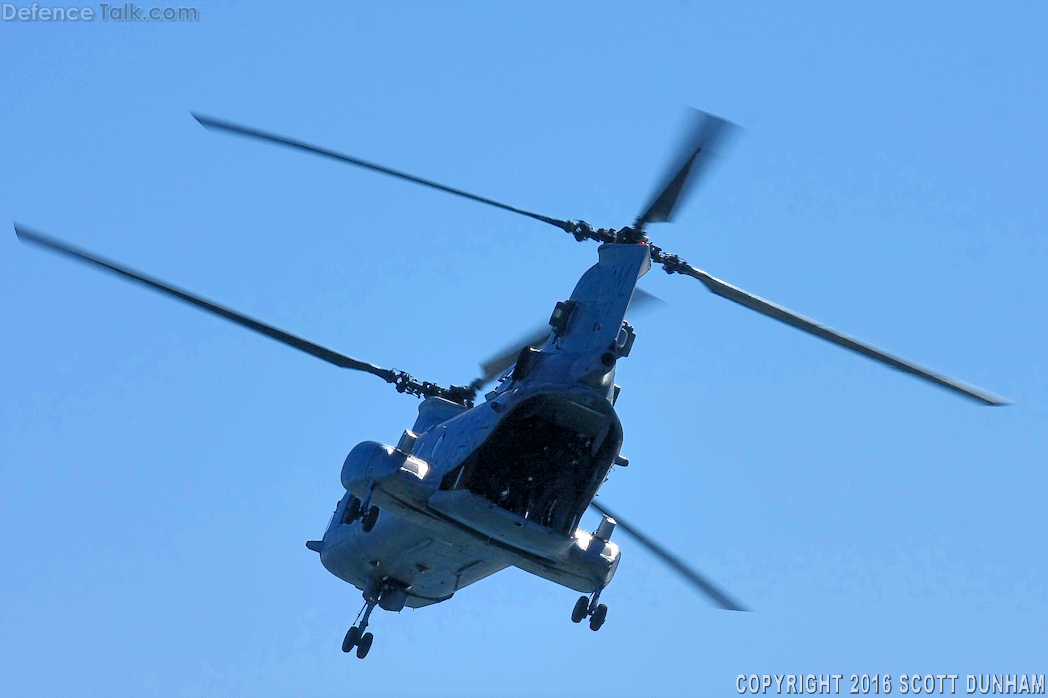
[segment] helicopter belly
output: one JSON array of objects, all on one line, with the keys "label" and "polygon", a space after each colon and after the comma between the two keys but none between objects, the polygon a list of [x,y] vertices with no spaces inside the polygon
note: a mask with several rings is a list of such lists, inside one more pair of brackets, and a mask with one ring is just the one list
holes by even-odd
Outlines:
[{"label": "helicopter belly", "polygon": [[425,528],[392,511],[384,511],[373,530],[365,534],[360,525],[333,525],[325,537],[321,558],[322,563],[333,574],[362,590],[370,580],[393,580],[406,588],[406,605],[415,608],[439,602],[449,598],[459,589],[515,564],[520,558],[511,552],[492,547],[453,527],[431,519]]}]

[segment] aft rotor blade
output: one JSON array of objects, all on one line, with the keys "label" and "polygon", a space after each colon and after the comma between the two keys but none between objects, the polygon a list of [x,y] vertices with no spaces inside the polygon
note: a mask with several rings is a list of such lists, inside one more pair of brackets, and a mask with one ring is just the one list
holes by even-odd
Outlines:
[{"label": "aft rotor blade", "polygon": [[589,505],[602,514],[615,520],[618,528],[620,528],[662,560],[713,601],[715,605],[725,610],[744,611],[748,610],[715,585],[676,556],[623,520],[604,506],[594,501]]},{"label": "aft rotor blade", "polygon": [[692,121],[687,136],[671,166],[665,179],[645,211],[638,217],[635,227],[641,229],[648,223],[670,221],[676,208],[682,203],[707,168],[711,157],[737,127],[724,119],[698,110],[692,110]]},{"label": "aft rotor blade", "polygon": [[667,305],[666,302],[659,297],[645,291],[639,287],[635,287],[627,310],[627,315],[633,311],[648,310]]},{"label": "aft rotor blade", "polygon": [[[545,344],[550,334],[551,330],[547,323],[536,328],[498,354],[481,364],[481,376],[474,380],[470,387],[479,389],[501,375],[508,368],[513,365],[521,351],[526,347],[538,348]],[[639,288],[635,287],[629,306],[629,312],[666,304],[662,299]]]},{"label": "aft rotor blade", "polygon": [[549,217],[512,206],[415,176],[328,149],[260,130],[226,121],[190,113],[205,128],[222,131],[282,145],[358,166],[465,198],[529,217],[555,226],[567,232],[572,232],[576,229],[573,223]]},{"label": "aft rotor blade", "polygon": [[478,390],[499,376],[508,368],[515,363],[520,352],[526,347],[538,348],[547,342],[551,329],[546,325],[535,330],[496,356],[481,364],[481,375],[470,385]]},{"label": "aft rotor blade", "polygon": [[885,352],[831,329],[782,307],[746,292],[689,265],[683,263],[674,266],[674,271],[696,278],[713,293],[799,329],[868,357],[903,372],[908,373],[958,393],[982,404],[997,406],[1011,404],[1009,401],[954,379],[949,378]]},{"label": "aft rotor blade", "polygon": [[331,350],[204,299],[166,283],[114,263],[40,233],[15,224],[15,231],[21,241],[34,244],[83,262],[96,266],[171,296],[300,350],[342,368],[358,370],[373,374],[391,383],[397,380],[398,372],[378,367]]}]

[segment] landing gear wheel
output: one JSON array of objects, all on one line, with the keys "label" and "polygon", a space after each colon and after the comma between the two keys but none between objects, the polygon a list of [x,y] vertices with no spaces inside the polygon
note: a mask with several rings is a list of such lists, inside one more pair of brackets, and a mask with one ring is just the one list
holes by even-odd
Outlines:
[{"label": "landing gear wheel", "polygon": [[349,653],[355,645],[357,645],[361,638],[361,632],[359,628],[353,625],[347,632],[342,644],[342,651],[345,653]]},{"label": "landing gear wheel", "polygon": [[360,514],[360,500],[355,496],[351,495],[350,499],[347,504],[343,514],[342,521],[343,524],[351,524],[359,518]]},{"label": "landing gear wheel", "polygon": [[594,631],[598,631],[604,623],[606,619],[608,609],[605,604],[599,604],[589,620],[590,629]]},{"label": "landing gear wheel", "polygon": [[366,657],[371,647],[374,638],[372,633],[368,632],[361,637],[357,645],[357,650],[356,654],[359,659],[362,659]]},{"label": "landing gear wheel", "polygon": [[366,533],[370,532],[374,527],[379,517],[380,512],[378,506],[371,506],[363,517],[362,530]]},{"label": "landing gear wheel", "polygon": [[584,595],[580,596],[573,609],[571,615],[571,619],[573,623],[579,623],[588,615],[589,598]]}]

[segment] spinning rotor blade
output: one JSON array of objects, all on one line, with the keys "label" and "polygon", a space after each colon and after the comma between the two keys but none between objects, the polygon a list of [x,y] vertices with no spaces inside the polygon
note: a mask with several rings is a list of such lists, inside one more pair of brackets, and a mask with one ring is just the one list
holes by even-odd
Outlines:
[{"label": "spinning rotor blade", "polygon": [[509,347],[497,356],[490,359],[481,365],[482,375],[472,382],[470,386],[479,389],[501,375],[505,370],[515,363],[520,352],[526,347],[538,348],[545,344],[551,331],[548,325],[536,329],[520,340]]},{"label": "spinning rotor blade", "polygon": [[635,227],[640,230],[648,223],[670,221],[679,202],[683,200],[701,177],[708,165],[710,159],[727,138],[737,127],[730,122],[702,111],[692,109],[693,119],[687,138],[683,143],[664,183],[659,189],[645,212],[638,217]]},{"label": "spinning rotor blade", "polygon": [[391,383],[397,383],[403,374],[397,371],[381,368],[336,352],[211,302],[170,285],[96,256],[57,240],[15,224],[15,231],[21,241],[41,246],[52,251],[104,269],[159,291],[300,350],[337,366],[371,373]]},{"label": "spinning rotor blade", "polygon": [[700,281],[713,293],[799,329],[885,364],[900,371],[911,374],[986,405],[1006,405],[1010,402],[962,382],[946,377],[887,353],[826,327],[777,305],[746,292],[680,261],[672,266],[674,271],[690,276]]},{"label": "spinning rotor blade", "polygon": [[325,157],[355,165],[482,203],[548,223],[571,233],[575,228],[574,224],[518,208],[418,177],[378,165],[370,162],[297,140],[225,121],[200,115],[190,112],[193,117],[204,127],[213,130],[217,130],[270,142],[298,149]]},{"label": "spinning rotor blade", "polygon": [[[499,376],[516,361],[519,354],[525,347],[540,348],[547,340],[552,329],[547,324],[536,328],[524,337],[509,346],[497,355],[489,359],[481,365],[481,376],[471,383],[471,387],[478,390]],[[636,286],[629,305],[629,311],[639,310],[656,306],[666,302]]]},{"label": "spinning rotor blade", "polygon": [[639,287],[635,287],[628,306],[627,313],[634,311],[649,309],[653,309],[659,306],[667,305],[665,301],[658,297],[645,291]]},{"label": "spinning rotor blade", "polygon": [[624,521],[601,504],[594,501],[589,505],[600,513],[613,519],[617,522],[617,527],[623,530],[651,552],[671,567],[700,591],[705,594],[722,610],[745,611],[749,610],[738,603],[702,575],[690,567],[680,559]]}]

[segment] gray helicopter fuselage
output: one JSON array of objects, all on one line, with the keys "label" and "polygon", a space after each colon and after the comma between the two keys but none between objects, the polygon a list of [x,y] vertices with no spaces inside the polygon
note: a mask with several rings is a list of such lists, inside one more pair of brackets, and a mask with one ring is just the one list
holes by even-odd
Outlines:
[{"label": "gray helicopter fuselage", "polygon": [[[459,589],[511,565],[589,595],[578,597],[570,617],[576,624],[588,617],[590,630],[600,630],[609,609],[598,599],[617,569],[621,551],[610,539],[617,525],[723,609],[744,611],[744,607],[676,556],[593,500],[614,464],[621,464],[622,427],[614,408],[619,391],[614,382],[616,362],[630,353],[635,334],[624,319],[639,280],[653,264],[700,282],[709,292],[817,337],[985,405],[1006,405],[1008,400],[904,360],[720,280],[648,241],[645,226],[669,220],[735,128],[728,121],[697,111],[686,140],[649,204],[632,225],[615,230],[542,215],[321,147],[235,123],[193,114],[203,127],[287,147],[367,169],[550,224],[578,240],[600,241],[599,261],[582,276],[568,301],[558,303],[550,320],[551,332],[531,332],[519,352],[513,349],[483,363],[481,376],[469,385],[444,387],[343,354],[19,224],[13,226],[19,239],[143,285],[340,368],[371,374],[409,395],[424,397],[415,425],[393,446],[367,441],[352,448],[341,471],[344,493],[322,539],[306,542],[330,572],[361,589],[366,604],[343,640],[342,650],[366,658],[375,635],[366,630],[375,606],[394,611],[448,600]],[[592,534],[578,527],[588,506],[605,517]],[[482,404],[472,405],[478,389],[500,374],[506,371]]]},{"label": "gray helicopter fuselage", "polygon": [[[459,589],[512,565],[578,591],[595,592],[611,582],[620,557],[619,547],[607,540],[611,532],[590,533],[578,528],[579,521],[615,463],[622,444],[622,427],[613,407],[619,389],[614,385],[615,361],[628,354],[634,336],[624,318],[637,281],[650,267],[649,248],[643,244],[602,245],[598,262],[583,275],[567,303],[558,304],[548,342],[539,350],[525,348],[485,401],[471,408],[433,396],[421,402],[417,421],[396,447],[368,441],[355,446],[346,459],[340,476],[345,492],[321,541],[311,545],[329,572],[363,590],[376,583],[399,591],[384,594],[379,604],[389,611],[446,601]],[[350,497],[368,498],[382,513],[369,533],[358,523],[342,523]]]}]

